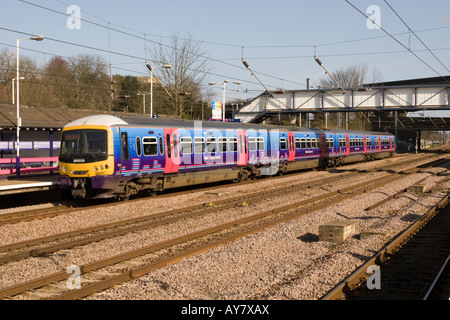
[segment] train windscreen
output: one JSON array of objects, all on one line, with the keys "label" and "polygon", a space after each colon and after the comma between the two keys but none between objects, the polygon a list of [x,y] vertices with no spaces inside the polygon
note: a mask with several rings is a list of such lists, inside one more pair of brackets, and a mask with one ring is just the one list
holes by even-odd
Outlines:
[{"label": "train windscreen", "polygon": [[107,130],[89,129],[80,129],[78,130],[72,130],[64,131],[62,135],[59,161],[69,163],[85,163],[108,160],[107,143]]}]

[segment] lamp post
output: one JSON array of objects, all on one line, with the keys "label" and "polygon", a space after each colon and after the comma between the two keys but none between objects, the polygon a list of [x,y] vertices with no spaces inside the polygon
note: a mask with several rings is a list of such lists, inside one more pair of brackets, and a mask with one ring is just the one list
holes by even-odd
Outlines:
[{"label": "lamp post", "polygon": [[17,39],[16,48],[17,55],[16,68],[17,94],[16,92],[17,112],[16,110],[17,116],[17,126],[16,149],[16,177],[19,178],[20,176],[20,148],[19,144],[20,140],[20,128],[21,124],[20,111],[20,105],[19,101],[20,97],[19,92],[19,84],[21,77],[20,79],[19,70],[19,43],[28,40],[40,41],[44,40],[44,36],[31,36],[31,37],[23,39]]},{"label": "lamp post", "polygon": [[[12,80],[12,103],[14,106],[15,102],[15,84],[16,78],[15,78],[13,79]],[[24,80],[25,79],[24,77],[20,77],[20,80]]]},{"label": "lamp post", "polygon": [[[149,70],[150,70],[151,76],[151,88],[150,95],[151,99],[150,104],[151,111],[150,113],[150,117],[153,117],[153,68],[150,64],[146,62],[146,65]],[[173,67],[169,64],[164,64],[166,65],[163,65],[155,67],[156,68],[161,67],[167,69],[169,69]],[[144,94],[144,98],[145,100],[145,96]]]},{"label": "lamp post", "polygon": [[145,99],[146,93],[144,93],[138,92],[137,95],[139,96],[143,96],[143,114],[145,114]]},{"label": "lamp post", "polygon": [[[225,118],[226,94],[226,89],[229,82],[229,80],[224,80],[222,87],[222,121],[225,122]],[[242,83],[240,81],[236,81],[232,83],[234,84],[239,85]],[[209,85],[215,85],[216,83],[214,82],[210,82]]]}]

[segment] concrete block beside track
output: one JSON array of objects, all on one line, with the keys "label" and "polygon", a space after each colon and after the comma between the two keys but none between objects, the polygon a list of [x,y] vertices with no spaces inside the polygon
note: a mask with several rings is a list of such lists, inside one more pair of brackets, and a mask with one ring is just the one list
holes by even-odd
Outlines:
[{"label": "concrete block beside track", "polygon": [[325,224],[319,226],[319,241],[326,241],[336,243],[344,242],[347,237],[355,233],[356,229],[355,223],[350,221],[346,221],[336,220],[337,221],[332,221]]}]

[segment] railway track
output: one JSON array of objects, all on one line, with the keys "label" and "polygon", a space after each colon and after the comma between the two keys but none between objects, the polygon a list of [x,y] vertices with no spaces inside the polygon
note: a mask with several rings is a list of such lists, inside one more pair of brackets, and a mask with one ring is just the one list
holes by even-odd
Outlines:
[{"label": "railway track", "polygon": [[[450,224],[450,209],[449,200],[450,192],[423,216],[381,250],[371,259],[365,263],[335,288],[322,298],[325,300],[419,300],[431,298],[434,289],[439,280],[439,276],[447,267],[450,250],[450,236],[448,232]],[[371,285],[367,285],[371,273],[367,271],[372,265],[379,269],[379,288],[375,288]],[[447,286],[442,287],[433,293],[435,298],[448,300],[450,297],[447,274]]]},{"label": "railway track", "polygon": [[[135,278],[156,269],[177,261],[182,258],[208,249],[258,231],[276,224],[296,218],[304,214],[326,207],[383,185],[401,179],[406,171],[380,177],[350,187],[326,193],[316,197],[240,219],[169,240],[121,255],[88,264],[80,267],[81,276],[84,282],[88,283],[78,290],[67,291],[66,282],[69,276],[65,271],[4,289],[0,291],[0,297],[4,298],[15,295],[44,286],[45,287],[33,292],[31,297],[40,298],[60,299],[80,298],[118,283]],[[414,168],[409,168],[409,174],[415,173],[420,169]],[[40,251],[34,251],[35,256]],[[229,202],[228,206],[235,206]],[[98,239],[102,238],[101,234]],[[242,201],[241,197],[238,201]]]},{"label": "railway track", "polygon": [[[307,188],[319,187],[343,179],[348,179],[356,175],[361,174],[361,172],[345,172],[336,175],[330,179],[317,179],[313,181],[292,184],[285,186],[259,192],[234,197],[201,204],[144,216],[91,227],[28,240],[6,245],[0,246],[0,264],[3,264],[29,257],[35,257],[78,246],[127,234],[133,232],[153,228],[165,224],[173,223],[180,219],[185,219],[233,208],[244,203],[256,203],[265,199],[269,191],[271,198],[288,192],[295,193]],[[76,211],[82,209],[66,208],[60,208],[60,211],[45,213],[51,216]],[[443,159],[440,159],[418,167],[418,169],[423,168],[441,163]],[[99,208],[110,205],[110,203],[95,206],[94,208]],[[416,168],[411,168],[407,171],[412,172]]]},{"label": "railway track", "polygon": [[[114,201],[109,201],[99,204],[93,204],[89,201],[83,201],[82,203],[78,202],[69,202],[68,204],[62,203],[54,207],[45,208],[21,211],[4,214],[0,214],[0,226],[3,225],[11,224],[54,217],[83,210],[100,208],[104,207],[113,206],[118,203]],[[362,172],[373,172],[381,170],[393,170],[396,168],[412,162],[409,158],[408,159],[380,168],[375,167],[374,169],[361,171],[356,170],[354,171],[346,172],[346,169],[337,169],[329,168],[330,172],[340,173],[333,177],[326,177],[322,179],[317,179],[313,182],[302,183],[303,186],[309,185],[309,187],[322,183],[325,181],[333,182],[343,178],[350,178]],[[446,161],[441,155],[429,155],[427,154],[422,157],[412,161],[418,161],[429,158],[439,158],[435,161],[439,162]],[[193,191],[189,190],[187,191],[177,191],[159,195],[157,197],[166,197]],[[270,177],[273,181],[284,178],[280,176]],[[136,199],[128,200],[128,202],[137,202],[142,200],[142,198],[138,198]],[[211,190],[224,187],[221,185],[207,188]],[[240,184],[251,184],[256,183],[255,181],[245,181]],[[435,163],[431,162],[425,165],[432,166]],[[301,175],[302,172],[293,174]],[[418,167],[424,169],[424,165]]]}]

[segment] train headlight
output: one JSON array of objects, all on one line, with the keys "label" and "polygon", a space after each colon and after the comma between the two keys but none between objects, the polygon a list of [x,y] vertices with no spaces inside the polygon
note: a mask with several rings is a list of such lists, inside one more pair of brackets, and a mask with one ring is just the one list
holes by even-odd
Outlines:
[{"label": "train headlight", "polygon": [[97,172],[98,170],[97,166],[96,168],[95,166],[94,171]]},{"label": "train headlight", "polygon": [[64,172],[66,172],[66,168],[64,166],[60,166],[60,170]]},{"label": "train headlight", "polygon": [[104,170],[104,166],[102,164],[100,167],[101,170]]}]

